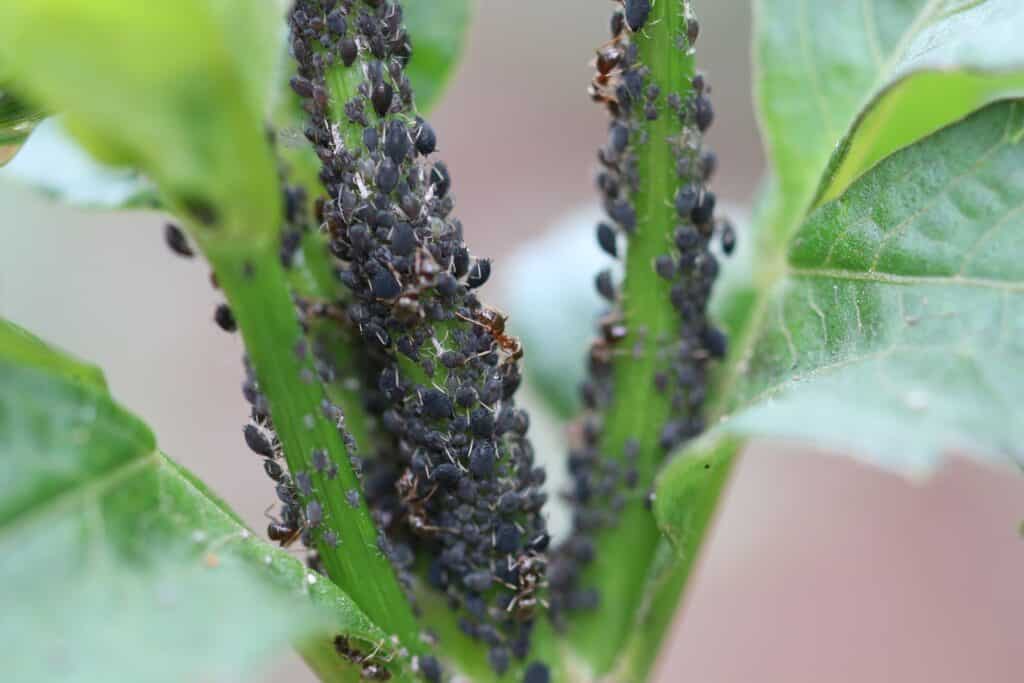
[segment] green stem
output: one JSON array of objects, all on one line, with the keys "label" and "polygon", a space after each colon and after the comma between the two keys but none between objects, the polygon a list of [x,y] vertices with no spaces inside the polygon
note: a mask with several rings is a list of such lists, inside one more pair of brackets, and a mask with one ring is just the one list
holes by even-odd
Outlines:
[{"label": "green stem", "polygon": [[[238,244],[212,245],[205,250],[242,332],[248,356],[256,372],[261,391],[267,396],[273,420],[291,472],[309,472],[316,498],[323,508],[322,531],[329,529],[341,540],[336,548],[325,542],[323,532],[315,534],[318,549],[328,576],[349,595],[384,631],[398,636],[406,647],[416,650],[419,644],[418,628],[410,606],[386,557],[377,548],[377,531],[364,501],[354,509],[345,498],[348,490],[362,490],[335,423],[324,415],[321,404],[326,397],[323,385],[317,380],[308,354],[301,359],[294,349],[303,338],[285,273],[279,261],[274,242],[260,242],[248,248]],[[323,449],[339,471],[335,479],[317,471],[312,462],[313,449]]]},{"label": "green stem", "polygon": [[657,517],[664,533],[645,581],[646,593],[636,613],[629,640],[616,665],[612,680],[642,682],[647,680],[666,635],[678,611],[680,600],[696,565],[718,509],[718,503],[729,481],[742,441],[734,438],[726,438],[705,449],[695,449],[683,456],[685,460],[667,471],[659,480],[659,490],[666,492],[655,504]]},{"label": "green stem", "polygon": [[[336,302],[342,299],[341,286],[330,262],[331,258],[323,234],[316,231],[307,235],[302,244],[302,260],[297,260],[289,272],[290,278],[297,291],[318,301]],[[354,331],[341,328],[334,320],[314,320],[309,322],[310,337],[314,340],[323,340],[329,352],[330,358],[341,377],[361,379],[362,363],[367,362],[359,341],[354,338]],[[371,440],[370,417],[364,408],[360,382],[352,383],[342,380],[326,385],[325,390],[332,403],[341,407],[345,416],[347,429],[363,453],[372,451],[374,446]],[[321,192],[322,188],[306,187],[307,191]]]},{"label": "green stem", "polygon": [[669,251],[677,220],[673,200],[680,183],[672,144],[682,131],[682,123],[664,102],[668,93],[678,93],[684,101],[690,96],[695,69],[692,52],[680,49],[687,32],[687,3],[680,0],[662,0],[654,4],[644,29],[632,36],[639,49],[639,61],[650,70],[645,83],[658,83],[662,93],[658,101],[660,114],[654,121],[637,121],[632,137],[639,138],[636,148],[640,189],[631,197],[637,213],[637,231],[629,240],[623,296],[624,317],[631,335],[621,344],[626,349],[642,348],[642,354],[622,354],[614,369],[614,398],[607,414],[602,450],[608,457],[622,457],[626,441],[634,438],[641,444],[637,464],[639,479],[638,494],[628,501],[617,524],[600,536],[594,562],[583,582],[600,590],[600,605],[594,612],[579,616],[573,636],[576,647],[599,675],[608,671],[633,628],[633,616],[643,597],[644,584],[636,578],[646,576],[659,542],[659,532],[644,498],[665,456],[659,445],[660,431],[670,415],[669,397],[654,392],[654,377],[665,361],[658,356],[664,340],[677,336],[678,317],[669,300],[671,284],[657,275],[652,265],[656,257]]}]

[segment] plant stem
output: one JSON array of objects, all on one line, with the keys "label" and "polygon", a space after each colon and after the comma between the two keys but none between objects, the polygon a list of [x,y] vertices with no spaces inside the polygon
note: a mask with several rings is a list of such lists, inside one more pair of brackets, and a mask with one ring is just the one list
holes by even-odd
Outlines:
[{"label": "plant stem", "polygon": [[[341,297],[341,287],[330,261],[330,256],[324,236],[317,231],[305,236],[302,248],[302,258],[297,260],[290,270],[291,280],[296,290],[317,300],[327,302],[337,302]],[[314,320],[309,322],[310,338],[315,342],[321,340],[325,342],[330,358],[341,377],[361,379],[362,365],[367,361],[351,330],[345,330],[332,321]],[[345,416],[345,426],[362,452],[373,451],[374,445],[371,441],[370,417],[366,412],[362,397],[363,388],[361,382],[340,381],[329,383],[325,387],[328,397],[334,404],[341,407]]]},{"label": "plant stem", "polygon": [[[242,332],[248,356],[256,372],[261,391],[267,396],[275,429],[282,444],[291,473],[307,472],[312,480],[316,499],[323,507],[322,530],[332,530],[341,541],[335,548],[324,540],[324,533],[316,533],[318,551],[329,577],[350,596],[384,631],[398,636],[407,648],[418,649],[418,628],[409,605],[390,564],[377,547],[377,531],[364,502],[353,508],[345,498],[348,490],[362,491],[335,423],[325,415],[321,405],[327,394],[314,373],[310,360],[295,353],[296,345],[303,337],[286,277],[273,242],[249,248],[236,244],[215,245],[205,250]],[[337,469],[336,479],[316,470],[312,456],[314,449],[323,449]]]},{"label": "plant stem", "polygon": [[[659,489],[667,493],[656,502],[656,512],[664,537],[659,544],[644,586],[646,593],[637,611],[629,641],[620,656],[612,679],[618,681],[645,681],[649,675],[665,637],[677,613],[683,592],[694,570],[718,509],[718,502],[729,481],[743,441],[733,438],[726,438],[705,448],[699,445],[681,457],[686,459],[672,466],[659,480]],[[660,480],[669,479],[662,488]]]},{"label": "plant stem", "polygon": [[677,218],[672,200],[680,184],[672,143],[682,133],[682,123],[664,103],[667,93],[678,93],[684,101],[691,94],[691,81],[695,72],[692,52],[679,49],[687,30],[686,3],[681,0],[662,0],[654,4],[644,29],[631,37],[639,49],[639,61],[650,70],[645,82],[658,84],[662,93],[659,100],[660,115],[653,121],[639,120],[634,124],[641,132],[636,145],[638,189],[631,198],[637,214],[637,232],[630,237],[622,297],[624,316],[629,335],[621,347],[642,352],[621,354],[614,368],[614,396],[607,413],[602,451],[608,457],[622,457],[626,441],[634,438],[639,444],[637,495],[628,501],[616,525],[600,536],[594,561],[583,583],[597,587],[601,603],[596,611],[578,617],[573,641],[598,675],[608,671],[633,628],[633,617],[643,597],[644,583],[637,578],[647,575],[660,537],[652,514],[643,500],[664,457],[658,437],[671,411],[669,398],[654,391],[654,375],[665,362],[658,354],[664,339],[677,336],[679,321],[669,297],[671,284],[654,272],[653,259],[669,250]]}]

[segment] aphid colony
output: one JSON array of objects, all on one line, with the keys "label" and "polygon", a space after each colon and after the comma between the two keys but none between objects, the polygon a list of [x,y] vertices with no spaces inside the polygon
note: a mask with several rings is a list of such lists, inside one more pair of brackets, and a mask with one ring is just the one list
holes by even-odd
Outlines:
[{"label": "aphid colony", "polygon": [[[646,29],[653,9],[649,0],[625,0],[611,18],[611,40],[598,49],[595,61],[596,72],[589,91],[593,100],[604,105],[611,115],[608,140],[599,151],[598,187],[609,219],[596,227],[597,244],[613,259],[624,256],[620,243],[637,238],[637,210],[632,201],[639,188],[637,150],[647,144],[669,144],[675,159],[678,184],[673,196],[657,199],[673,202],[677,221],[669,238],[650,232],[642,237],[664,239],[669,248],[648,266],[670,285],[669,300],[677,315],[676,333],[667,338],[648,339],[648,329],[639,326],[632,334],[610,269],[599,272],[594,283],[598,292],[612,307],[599,323],[599,337],[591,346],[588,362],[589,376],[580,390],[587,413],[579,423],[568,462],[573,484],[567,495],[575,510],[571,538],[554,551],[549,572],[552,617],[559,623],[565,610],[594,608],[601,596],[581,584],[582,569],[594,558],[594,533],[615,523],[628,498],[640,484],[636,465],[641,446],[639,438],[627,438],[620,453],[602,452],[603,416],[612,401],[614,359],[644,353],[645,346],[653,347],[658,361],[652,389],[670,401],[670,416],[658,434],[657,445],[665,454],[703,431],[702,410],[709,362],[726,354],[726,336],[709,322],[705,311],[719,264],[709,248],[714,234],[720,234],[724,253],[732,252],[736,236],[727,222],[714,220],[715,195],[705,188],[715,169],[715,154],[702,148],[702,136],[714,119],[707,86],[700,74],[690,84],[659,82],[640,59],[636,36]],[[691,50],[700,30],[692,16],[685,23],[685,34],[674,37],[680,50]],[[666,139],[648,139],[653,130],[678,130]],[[667,116],[677,117],[677,125],[657,126],[659,118]],[[661,225],[643,225],[645,231],[659,231]],[[675,0],[681,13],[684,4]]]},{"label": "aphid colony", "polygon": [[[438,143],[432,127],[415,114],[410,83],[404,69],[412,51],[399,6],[392,1],[298,0],[291,14],[291,48],[299,69],[291,84],[310,116],[306,134],[322,163],[321,177],[327,196],[317,203],[317,218],[327,235],[347,297],[336,304],[341,323],[358,332],[373,374],[364,389],[366,408],[379,419],[381,453],[362,462],[363,493],[385,538],[380,543],[398,567],[408,569],[419,556],[427,567],[427,579],[459,611],[462,630],[488,645],[491,665],[499,673],[528,654],[530,634],[544,585],[548,537],[542,511],[544,472],[535,466],[527,416],[512,400],[521,380],[519,342],[505,332],[505,316],[482,305],[474,292],[490,276],[491,262],[473,257],[463,242],[461,222],[451,216],[454,207],[449,170],[442,161],[428,162]],[[327,75],[334,72],[353,87],[347,94],[329,90]],[[432,664],[421,672],[431,681],[441,677]],[[302,510],[306,527],[314,526],[309,510]]]},{"label": "aphid colony", "polygon": [[[581,583],[582,568],[594,558],[596,532],[615,524],[628,498],[639,491],[640,440],[627,438],[620,453],[602,452],[603,416],[614,392],[612,367],[617,356],[635,354],[628,340],[644,339],[644,328],[631,335],[610,269],[599,272],[594,285],[611,306],[589,351],[589,378],[580,389],[587,412],[576,426],[568,464],[572,475],[573,533],[548,559],[549,538],[543,516],[545,471],[535,465],[527,414],[514,405],[522,348],[505,330],[505,316],[481,304],[474,291],[489,280],[491,262],[471,256],[455,217],[450,174],[443,161],[427,161],[438,143],[434,130],[415,113],[411,86],[405,70],[412,48],[398,2],[381,0],[297,0],[290,15],[291,49],[299,71],[290,81],[310,118],[305,134],[318,154],[326,196],[317,200],[315,222],[326,233],[346,295],[334,302],[295,301],[311,341],[301,340],[293,352],[313,361],[308,381],[337,381],[326,340],[311,334],[311,320],[362,340],[364,404],[377,423],[376,456],[360,459],[340,408],[325,400],[322,415],[338,425],[363,491],[349,490],[345,499],[356,508],[364,495],[382,535],[379,542],[408,591],[417,558],[427,569],[427,583],[446,595],[465,633],[487,645],[490,664],[499,675],[529,654],[531,630],[540,607],[548,607],[557,626],[567,610],[596,608],[601,596]],[[657,82],[639,58],[634,34],[644,31],[653,9],[651,0],[623,0],[611,20],[612,39],[597,51],[590,97],[606,106],[612,118],[607,142],[599,151],[598,185],[609,220],[597,224],[596,242],[612,258],[624,257],[623,243],[637,233],[638,147],[647,143],[649,124],[664,116],[678,117],[680,132],[666,141],[674,152],[679,183],[671,200],[677,216],[667,251],[649,265],[670,287],[669,300],[678,316],[677,336],[656,340],[659,362],[652,388],[671,402],[671,416],[659,433],[658,446],[666,453],[704,429],[701,414],[709,361],[725,355],[727,338],[707,320],[706,307],[719,266],[709,247],[716,234],[726,255],[734,249],[736,236],[728,222],[714,219],[715,195],[706,189],[717,162],[701,141],[713,118],[709,88],[698,74],[687,87]],[[308,472],[287,473],[267,402],[247,361],[243,393],[251,406],[251,420],[242,434],[275,486],[281,512],[268,525],[268,537],[286,547],[299,540],[312,549],[316,533],[332,548],[342,541],[327,527]],[[302,190],[286,187],[280,261],[291,268],[309,222]],[[360,666],[365,679],[388,680],[387,659],[358,651],[341,636],[334,643],[340,656]],[[436,657],[418,657],[413,667],[426,681],[442,681],[443,671]],[[180,230],[168,224],[164,239],[182,257],[194,253]],[[313,451],[311,466],[331,480],[339,470],[323,451]],[[525,683],[547,683],[551,675],[542,661],[524,667]],[[677,46],[690,51],[700,31],[691,17]],[[219,305],[213,318],[227,332],[236,328],[230,308]],[[338,71],[352,90],[344,94],[329,90],[327,75]],[[310,551],[309,566],[319,569],[316,551]]]}]

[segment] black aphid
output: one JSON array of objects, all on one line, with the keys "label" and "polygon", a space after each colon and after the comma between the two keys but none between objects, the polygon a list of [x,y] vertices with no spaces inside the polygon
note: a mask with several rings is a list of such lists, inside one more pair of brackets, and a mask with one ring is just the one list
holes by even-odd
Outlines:
[{"label": "black aphid", "polygon": [[308,497],[313,494],[313,484],[311,475],[307,472],[302,471],[295,473],[295,483],[296,487],[302,495]]},{"label": "black aphid", "polygon": [[473,289],[483,286],[489,278],[491,273],[491,262],[487,259],[478,259],[469,270],[467,281],[467,286]]},{"label": "black aphid", "polygon": [[313,449],[311,456],[311,461],[314,468],[319,472],[326,472],[330,465],[330,461],[326,451],[322,449]]},{"label": "black aphid", "polygon": [[523,683],[550,683],[550,672],[548,666],[542,662],[533,662],[526,668],[523,679]]},{"label": "black aphid", "polygon": [[709,183],[713,177],[718,165],[717,155],[711,150],[704,150],[701,155],[700,160],[702,179],[705,184]]},{"label": "black aphid", "polygon": [[394,162],[390,159],[384,159],[381,163],[377,171],[376,182],[378,189],[385,194],[390,194],[397,186],[399,179],[399,174],[398,169]]},{"label": "black aphid", "polygon": [[190,246],[184,232],[176,225],[172,223],[166,223],[164,230],[164,238],[167,245],[175,254],[186,258],[190,258],[194,256],[194,252]]},{"label": "black aphid", "polygon": [[417,242],[415,231],[409,223],[402,222],[395,225],[392,231],[390,240],[392,252],[400,256],[409,256],[416,250]]},{"label": "black aphid", "polygon": [[283,474],[283,470],[280,464],[272,459],[268,458],[264,460],[264,469],[267,475],[276,482],[281,480]]},{"label": "black aphid", "polygon": [[688,43],[691,47],[695,45],[700,33],[700,26],[698,20],[692,17],[688,19],[687,26],[687,37]]},{"label": "black aphid", "polygon": [[625,0],[624,4],[625,16],[626,21],[630,29],[635,32],[642,29],[647,20],[651,10],[651,0]]},{"label": "black aphid", "polygon": [[610,269],[604,269],[598,273],[595,279],[595,286],[598,293],[605,299],[610,302],[616,302],[616,293]]},{"label": "black aphid", "polygon": [[327,18],[327,26],[335,36],[344,36],[347,32],[347,21],[343,10],[339,7],[331,11]]},{"label": "black aphid", "polygon": [[299,76],[293,76],[290,80],[290,85],[295,93],[302,97],[310,98],[313,96],[314,88],[313,84],[308,80]]},{"label": "black aphid", "polygon": [[601,249],[610,256],[614,258],[618,256],[617,239],[614,230],[606,223],[602,222],[597,225],[597,241]]},{"label": "black aphid", "polygon": [[436,134],[433,128],[426,121],[420,121],[418,124],[415,141],[416,150],[420,154],[424,156],[431,154],[435,151],[437,142]]},{"label": "black aphid", "polygon": [[427,418],[437,420],[451,418],[454,414],[454,410],[452,402],[448,395],[442,391],[434,389],[428,389],[422,393],[421,398],[423,406],[423,413]]},{"label": "black aphid", "polygon": [[214,319],[217,325],[226,332],[235,332],[237,329],[237,324],[233,314],[230,308],[227,304],[219,304],[215,310]]},{"label": "black aphid", "polygon": [[375,112],[381,117],[385,116],[389,111],[392,101],[394,91],[392,86],[388,82],[381,80],[374,88],[372,96],[372,102]]},{"label": "black aphid", "polygon": [[270,438],[260,428],[253,424],[247,424],[243,430],[244,439],[249,448],[254,452],[268,458],[272,458],[276,455]]},{"label": "black aphid", "polygon": [[442,675],[442,670],[439,661],[434,656],[421,656],[418,661],[420,673],[428,683],[440,683]]},{"label": "black aphid", "polygon": [[619,123],[615,123],[611,126],[609,138],[609,147],[614,151],[616,155],[621,154],[625,149],[629,141],[629,130],[623,125]]},{"label": "black aphid", "polygon": [[695,118],[697,126],[701,132],[707,131],[713,123],[714,114],[710,99],[706,95],[701,95],[696,98],[695,107]]},{"label": "black aphid", "polygon": [[674,259],[670,255],[665,254],[658,256],[655,260],[655,269],[659,276],[667,280],[673,280],[676,276],[677,273]]},{"label": "black aphid", "polygon": [[732,254],[736,245],[736,236],[735,229],[730,221],[725,221],[722,226],[721,241],[722,249],[725,254],[728,255]]},{"label": "black aphid", "polygon": [[688,218],[690,214],[697,205],[699,198],[699,192],[697,188],[692,185],[685,185],[676,192],[674,201],[677,212],[680,218]]},{"label": "black aphid", "polygon": [[500,646],[493,646],[488,653],[488,661],[496,673],[503,675],[509,668],[511,656],[507,648]]},{"label": "black aphid", "polygon": [[391,271],[385,268],[380,268],[372,278],[371,283],[371,290],[372,294],[376,299],[389,300],[395,299],[402,293],[402,288],[397,279]]},{"label": "black aphid", "polygon": [[712,326],[707,326],[702,333],[702,340],[706,348],[713,358],[723,358],[727,352],[727,336],[720,330]]},{"label": "black aphid", "polygon": [[306,518],[308,525],[312,528],[319,526],[323,519],[323,511],[319,502],[315,501],[311,501],[307,503],[305,511]]},{"label": "black aphid", "polygon": [[625,19],[624,14],[620,11],[615,11],[610,20],[610,32],[613,39],[618,38],[622,33],[625,27]]},{"label": "black aphid", "polygon": [[691,219],[697,226],[708,224],[713,216],[716,203],[716,195],[712,192],[705,192],[696,206],[691,211]]}]

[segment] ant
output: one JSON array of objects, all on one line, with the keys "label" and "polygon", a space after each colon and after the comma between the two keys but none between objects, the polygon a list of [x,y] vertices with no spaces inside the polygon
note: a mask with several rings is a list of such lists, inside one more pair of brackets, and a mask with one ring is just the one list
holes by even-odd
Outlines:
[{"label": "ant", "polygon": [[269,512],[273,505],[264,510],[264,516],[271,520],[267,528],[267,534],[271,541],[278,542],[280,547],[287,548],[294,544],[302,535],[308,526],[304,522],[299,523],[297,518],[299,515],[294,512],[292,508],[285,507],[284,520],[271,516]]},{"label": "ant", "polygon": [[396,489],[401,497],[401,501],[409,508],[408,515],[409,526],[414,533],[421,535],[429,535],[442,531],[454,531],[429,524],[425,506],[437,490],[437,486],[432,487],[425,496],[418,496],[417,491],[419,481],[417,476],[412,471],[407,469],[396,483]]},{"label": "ant", "polygon": [[476,317],[472,318],[456,313],[458,317],[470,323],[486,329],[494,338],[503,351],[509,355],[509,359],[514,362],[522,358],[523,354],[522,344],[518,338],[505,334],[505,326],[508,316],[502,312],[483,306],[478,312]]},{"label": "ant", "polygon": [[509,560],[509,569],[518,572],[518,586],[512,587],[518,591],[505,610],[514,615],[518,621],[528,621],[533,617],[538,603],[546,609],[550,606],[545,599],[538,597],[538,592],[547,586],[544,577],[546,562],[542,556],[532,552],[528,552],[518,556],[514,561]]},{"label": "ant", "polygon": [[389,654],[386,658],[377,659],[377,655],[385,641],[381,641],[370,654],[363,655],[361,651],[351,645],[347,636],[339,635],[334,638],[334,646],[337,652],[347,660],[362,667],[361,677],[366,680],[374,680],[385,681],[393,677],[384,665],[393,659],[394,653]]}]

